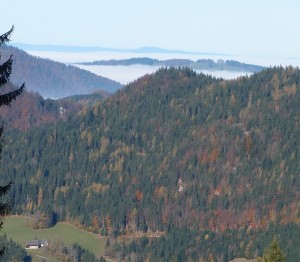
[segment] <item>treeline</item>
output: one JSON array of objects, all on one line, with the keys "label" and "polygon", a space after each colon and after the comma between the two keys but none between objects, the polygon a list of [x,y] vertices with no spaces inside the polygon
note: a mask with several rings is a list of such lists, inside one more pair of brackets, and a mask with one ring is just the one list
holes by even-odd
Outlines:
[{"label": "treeline", "polygon": [[115,92],[117,89],[121,88],[121,84],[106,78],[98,76],[92,73],[73,66],[45,59],[32,56],[21,50],[10,46],[2,46],[0,49],[2,57],[4,61],[12,55],[13,57],[13,70],[11,76],[11,82],[18,85],[21,81],[26,83],[27,90],[37,92],[47,98],[59,98],[73,95],[84,94],[89,94],[101,90],[111,93]]},{"label": "treeline", "polygon": [[[299,138],[300,93],[299,89],[300,77],[299,69],[275,67],[247,77],[227,81],[196,73],[186,68],[161,69],[155,74],[141,78],[95,106],[82,110],[79,115],[69,117],[68,121],[29,130],[25,132],[13,132],[7,137],[3,153],[3,172],[15,182],[9,198],[14,199],[13,212],[17,214],[40,214],[39,227],[48,226],[58,221],[67,221],[92,231],[111,236],[143,234],[150,237],[156,235],[170,237],[169,224],[181,229],[173,232],[178,244],[183,243],[184,230],[195,233],[191,240],[195,245],[198,234],[208,231],[216,233],[223,239],[230,230],[248,239],[247,230],[266,231],[272,223],[275,227],[292,223],[297,229],[300,221],[299,190]],[[220,249],[219,258],[224,257],[228,249],[225,245]],[[159,247],[168,249],[167,242],[160,242]],[[232,254],[238,250],[234,244]]]}]

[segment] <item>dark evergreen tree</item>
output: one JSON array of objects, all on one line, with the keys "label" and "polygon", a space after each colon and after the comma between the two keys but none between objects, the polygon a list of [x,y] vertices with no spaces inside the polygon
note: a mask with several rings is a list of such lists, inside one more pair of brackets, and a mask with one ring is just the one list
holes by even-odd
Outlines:
[{"label": "dark evergreen tree", "polygon": [[[0,65],[0,87],[5,88],[5,87],[8,82],[9,81],[12,70],[12,55],[7,61]],[[24,84],[16,90],[4,92],[0,92],[0,107],[4,105],[10,105],[13,100],[22,93],[23,90],[25,86],[25,84]],[[10,209],[10,207],[9,203],[0,201],[0,217],[2,218],[6,215],[7,215]],[[8,32],[0,36],[0,46],[10,41],[10,36],[13,31],[14,27],[12,27]],[[12,180],[4,186],[0,186],[0,198],[2,199],[3,195],[4,197],[10,189],[12,184]],[[0,128],[0,155],[1,157],[2,145],[3,126],[1,123]],[[0,228],[2,228],[3,224],[3,219],[1,219],[0,224]],[[4,249],[3,247],[0,252],[0,255],[3,255]],[[0,57],[1,59],[1,55],[0,53]]]}]

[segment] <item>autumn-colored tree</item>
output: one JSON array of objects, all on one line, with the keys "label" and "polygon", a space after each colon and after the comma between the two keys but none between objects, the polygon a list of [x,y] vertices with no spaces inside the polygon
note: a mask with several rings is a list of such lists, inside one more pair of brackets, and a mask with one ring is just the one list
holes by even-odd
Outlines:
[{"label": "autumn-colored tree", "polygon": [[92,221],[93,232],[98,232],[99,230],[99,221],[98,217],[94,215]]},{"label": "autumn-colored tree", "polygon": [[143,197],[143,193],[139,190],[138,189],[135,193],[136,200],[140,202],[141,200],[142,202]]},{"label": "autumn-colored tree", "polygon": [[[0,87],[4,87],[9,81],[12,70],[12,57],[10,57],[7,61],[0,65]],[[19,95],[21,94],[25,86],[24,83],[21,87],[14,91],[4,93],[0,93],[0,107],[6,105],[10,105],[12,101],[13,100]],[[2,218],[7,215],[10,209],[10,207],[9,203],[3,203],[1,200],[0,205],[0,214],[1,218]],[[8,32],[0,36],[0,46],[4,44],[9,41],[10,36],[13,31],[14,27],[12,27]],[[0,186],[0,197],[2,197],[6,195],[10,189],[12,184],[12,180],[9,183],[3,186]],[[1,157],[2,145],[3,126],[1,123],[0,128],[0,155]],[[3,253],[5,249],[3,247],[0,251],[0,257]],[[3,224],[3,219],[1,219],[0,224],[0,228],[2,228]]]},{"label": "autumn-colored tree", "polygon": [[252,138],[250,134],[247,134],[245,138],[245,150],[247,155],[249,156],[251,152],[252,148],[253,141]]}]

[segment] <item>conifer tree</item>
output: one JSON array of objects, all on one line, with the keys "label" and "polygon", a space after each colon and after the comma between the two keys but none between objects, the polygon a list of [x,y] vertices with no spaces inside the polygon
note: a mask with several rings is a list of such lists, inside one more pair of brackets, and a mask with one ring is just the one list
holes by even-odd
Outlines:
[{"label": "conifer tree", "polygon": [[273,238],[269,246],[264,253],[262,258],[258,258],[257,261],[258,262],[285,262],[285,257],[281,249],[278,241],[277,238]]},{"label": "conifer tree", "polygon": [[[3,225],[3,217],[7,215],[10,209],[9,203],[3,203],[1,198],[7,194],[10,189],[12,185],[12,180],[8,184],[0,186],[0,230]],[[0,64],[0,88],[4,88],[7,83],[9,82],[10,76],[12,72],[12,55],[9,59],[2,64]],[[0,107],[6,105],[10,105],[13,100],[22,93],[23,89],[25,88],[25,84],[13,91],[7,92],[0,92]],[[0,36],[0,47],[10,41],[10,37],[15,27],[12,27],[9,31],[4,34]],[[0,128],[0,161],[1,159],[2,146],[3,138],[2,139],[3,132],[3,126],[1,123]],[[4,247],[0,251],[0,256],[4,253]],[[2,176],[5,174],[1,174]],[[0,58],[1,60],[1,53]]]}]

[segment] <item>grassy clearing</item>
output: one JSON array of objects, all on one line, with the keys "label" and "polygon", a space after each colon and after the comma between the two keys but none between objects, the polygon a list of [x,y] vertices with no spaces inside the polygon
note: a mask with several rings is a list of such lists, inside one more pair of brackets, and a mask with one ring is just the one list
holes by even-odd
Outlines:
[{"label": "grassy clearing", "polygon": [[27,250],[27,253],[31,255],[32,259],[32,262],[42,262],[47,261],[56,262],[60,262],[56,257],[49,255],[44,252],[44,250],[40,249],[38,250]]},{"label": "grassy clearing", "polygon": [[21,216],[12,216],[6,218],[4,222],[4,228],[1,232],[1,234],[6,233],[8,237],[12,238],[16,242],[25,248],[25,242],[29,240],[35,239],[56,240],[62,240],[67,246],[72,244],[77,243],[84,248],[94,253],[98,257],[102,256],[104,253],[105,244],[106,240],[102,238],[101,240],[98,235],[79,229],[72,225],[65,223],[59,223],[53,227],[48,229],[35,230],[25,225],[25,217]]}]

